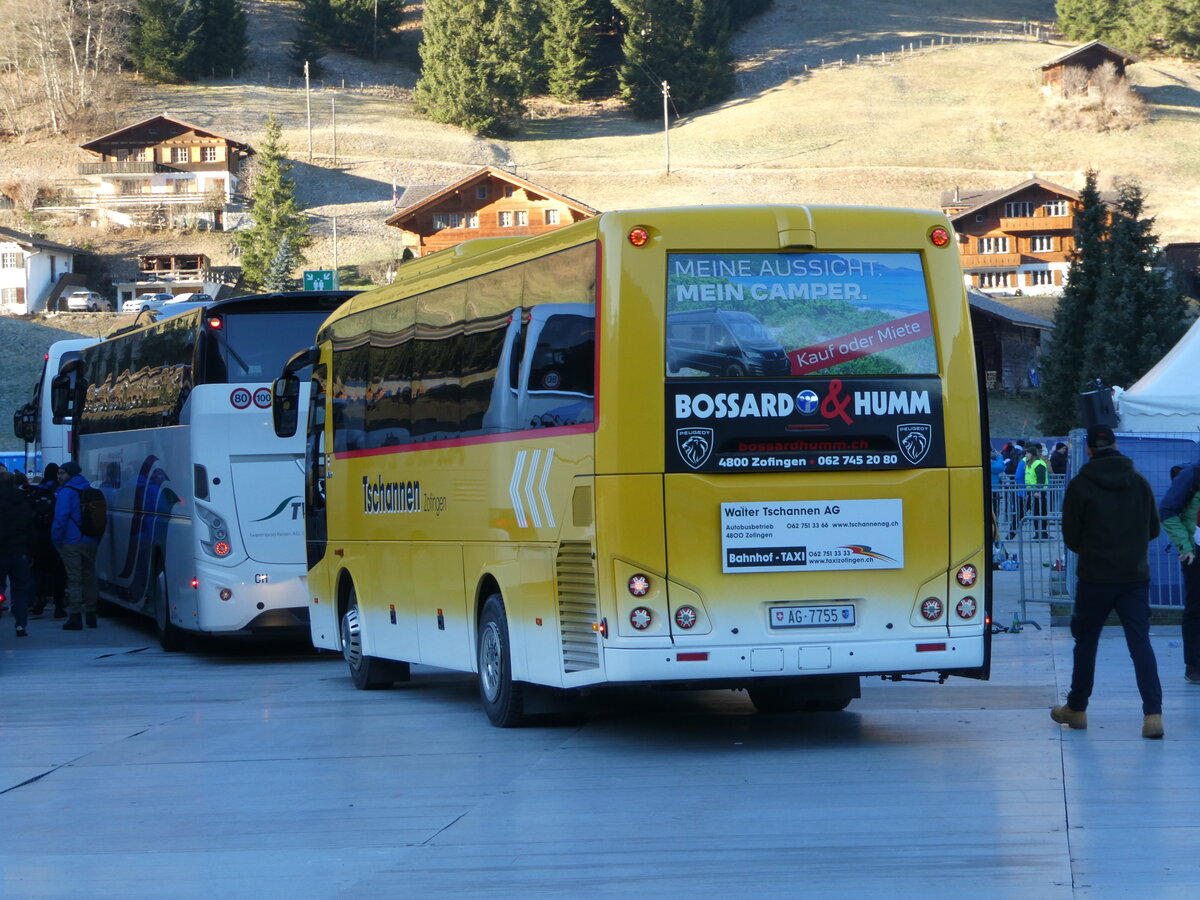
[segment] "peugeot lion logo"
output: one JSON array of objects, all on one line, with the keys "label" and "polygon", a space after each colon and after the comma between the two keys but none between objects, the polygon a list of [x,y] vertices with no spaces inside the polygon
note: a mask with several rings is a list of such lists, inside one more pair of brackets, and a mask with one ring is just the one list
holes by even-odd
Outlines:
[{"label": "peugeot lion logo", "polygon": [[924,458],[930,447],[932,429],[929,424],[921,423],[908,423],[897,426],[897,441],[900,449],[904,456],[911,464],[916,465]]},{"label": "peugeot lion logo", "polygon": [[709,458],[712,452],[714,432],[712,428],[691,427],[676,429],[676,444],[680,457],[693,469],[699,469]]}]

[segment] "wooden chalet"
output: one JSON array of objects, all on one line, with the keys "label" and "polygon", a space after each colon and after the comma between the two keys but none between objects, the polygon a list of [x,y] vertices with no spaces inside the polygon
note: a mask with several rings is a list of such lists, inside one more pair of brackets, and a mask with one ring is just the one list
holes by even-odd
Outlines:
[{"label": "wooden chalet", "polygon": [[397,202],[401,209],[386,220],[386,224],[400,229],[404,235],[404,243],[418,256],[424,256],[474,238],[538,235],[596,215],[598,210],[496,167],[487,166],[448,186],[440,188],[425,186],[407,188]]},{"label": "wooden chalet", "polygon": [[942,194],[940,206],[952,221],[960,243],[961,261],[967,286],[991,295],[1062,294],[1075,243],[1074,230],[1075,217],[1081,207],[1079,192],[1036,177],[1032,177],[1016,186],[1003,190],[963,192],[957,188]]},{"label": "wooden chalet", "polygon": [[1089,85],[1095,72],[1106,63],[1113,63],[1118,78],[1125,78],[1127,66],[1139,61],[1138,59],[1100,40],[1095,40],[1071,50],[1041,65],[1042,83],[1043,91],[1048,94],[1063,96],[1067,80],[1063,77],[1068,68],[1078,68],[1087,72]]},{"label": "wooden chalet", "polygon": [[241,165],[255,151],[247,144],[171,117],[160,114],[80,145],[97,159],[78,166],[82,185],[75,198],[79,208],[92,211],[95,217],[123,225],[224,229],[226,214],[238,205]]},{"label": "wooden chalet", "polygon": [[1044,341],[1053,329],[1052,323],[1006,305],[976,290],[968,289],[968,300],[977,360],[984,373],[986,389],[1024,390],[1035,386],[1033,373],[1038,367]]}]

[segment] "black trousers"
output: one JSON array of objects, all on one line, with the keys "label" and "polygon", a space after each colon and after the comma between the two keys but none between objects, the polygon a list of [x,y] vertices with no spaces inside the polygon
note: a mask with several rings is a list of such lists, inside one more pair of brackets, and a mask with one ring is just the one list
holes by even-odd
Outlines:
[{"label": "black trousers", "polygon": [[1110,612],[1115,610],[1123,627],[1127,646],[1132,661],[1145,715],[1162,714],[1162,691],[1157,669],[1155,655],[1149,639],[1149,581],[1115,584],[1106,584],[1078,581],[1074,611],[1071,620],[1071,633],[1075,640],[1073,675],[1067,705],[1074,710],[1086,710],[1093,687],[1098,643],[1104,623]]}]

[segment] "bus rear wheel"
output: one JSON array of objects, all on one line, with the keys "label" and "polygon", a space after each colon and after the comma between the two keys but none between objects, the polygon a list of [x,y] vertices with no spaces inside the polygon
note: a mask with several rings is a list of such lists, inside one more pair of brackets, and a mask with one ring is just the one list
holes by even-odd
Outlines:
[{"label": "bus rear wheel", "polygon": [[856,695],[845,694],[835,689],[824,689],[820,686],[803,683],[785,682],[777,684],[760,684],[748,688],[749,697],[756,710],[762,713],[827,712],[836,712],[844,710]]},{"label": "bus rear wheel", "polygon": [[512,679],[511,657],[506,613],[501,595],[497,593],[489,596],[484,605],[480,620],[477,646],[480,698],[491,723],[498,727],[514,727],[525,723],[523,685]]},{"label": "bus rear wheel", "polygon": [[160,561],[155,566],[151,583],[151,599],[159,641],[164,651],[175,652],[185,649],[185,636],[182,630],[173,624],[170,619],[169,600],[169,590],[164,567]]},{"label": "bus rear wheel", "polygon": [[358,690],[373,690],[390,688],[396,680],[402,680],[407,674],[407,663],[395,663],[364,655],[362,637],[362,619],[355,589],[351,587],[348,604],[340,625],[340,638],[343,655],[348,665],[354,685]]}]

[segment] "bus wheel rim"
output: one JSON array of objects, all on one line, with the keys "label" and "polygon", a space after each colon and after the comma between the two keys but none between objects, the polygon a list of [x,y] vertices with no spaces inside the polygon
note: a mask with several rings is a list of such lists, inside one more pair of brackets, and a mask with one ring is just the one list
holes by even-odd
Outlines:
[{"label": "bus wheel rim", "polygon": [[481,646],[481,659],[480,676],[485,696],[489,703],[495,703],[500,693],[502,666],[502,648],[498,629],[494,623],[489,622],[483,631]]},{"label": "bus wheel rim", "polygon": [[361,628],[357,606],[352,606],[343,616],[341,632],[341,637],[343,656],[351,667],[356,668],[361,664],[362,656]]}]

